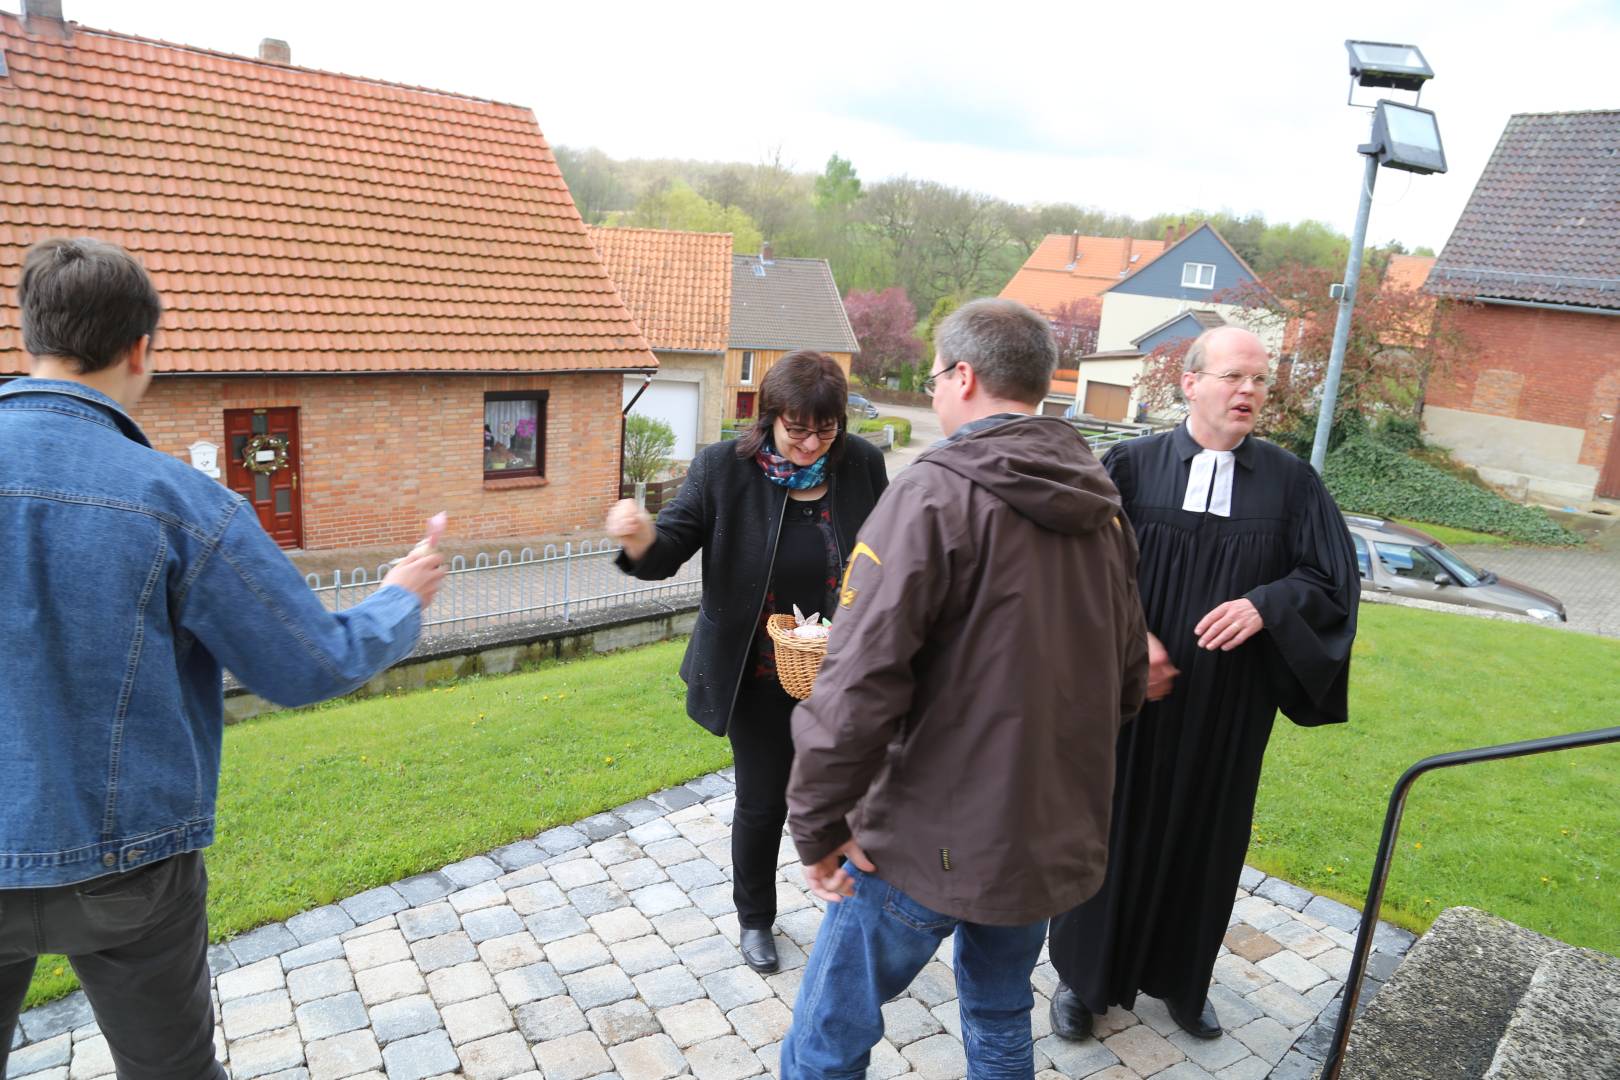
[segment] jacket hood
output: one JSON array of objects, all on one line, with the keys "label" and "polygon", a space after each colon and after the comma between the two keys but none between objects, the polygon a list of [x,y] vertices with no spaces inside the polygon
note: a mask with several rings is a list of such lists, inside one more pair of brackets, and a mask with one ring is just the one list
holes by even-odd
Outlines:
[{"label": "jacket hood", "polygon": [[1078,537],[1104,527],[1121,513],[1121,499],[1111,479],[1072,424],[1062,418],[1033,416],[1012,419],[937,445],[917,458],[951,471],[1002,499],[1021,515],[1050,530]]}]

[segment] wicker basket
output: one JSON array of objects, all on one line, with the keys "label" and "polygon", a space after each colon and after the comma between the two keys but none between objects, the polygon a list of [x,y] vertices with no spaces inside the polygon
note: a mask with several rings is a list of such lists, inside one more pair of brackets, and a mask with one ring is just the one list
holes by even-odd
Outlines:
[{"label": "wicker basket", "polygon": [[827,651],[827,638],[808,640],[796,638],[793,633],[797,624],[793,614],[776,614],[769,617],[766,628],[776,647],[775,658],[778,677],[783,689],[795,699],[803,700],[809,697],[815,680]]}]

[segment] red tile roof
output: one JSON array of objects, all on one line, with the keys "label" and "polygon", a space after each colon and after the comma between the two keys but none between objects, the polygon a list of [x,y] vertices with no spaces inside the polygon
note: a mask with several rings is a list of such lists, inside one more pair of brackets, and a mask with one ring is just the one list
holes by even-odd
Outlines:
[{"label": "red tile roof", "polygon": [[1515,301],[1620,310],[1620,110],[1512,115],[1428,279],[1427,290],[1433,294],[1468,299]]},{"label": "red tile roof", "polygon": [[1073,300],[1097,296],[1149,264],[1166,249],[1163,241],[1132,238],[1098,237],[1053,234],[1046,237],[1000,294],[1002,298],[1017,300],[1047,315]]},{"label": "red tile roof", "polygon": [[160,372],[562,371],[649,368],[657,365],[595,251],[531,111],[521,107],[255,60],[76,26],[66,41],[28,33],[20,18],[0,12],[0,40],[9,70],[0,88],[0,372],[26,371],[14,298],[21,260],[31,243],[57,235],[87,235],[125,245],[151,270],[166,304],[157,353]]},{"label": "red tile roof", "polygon": [[732,236],[728,233],[699,233],[643,228],[587,226],[587,230],[631,314],[654,349],[722,353],[727,349],[732,285]]}]

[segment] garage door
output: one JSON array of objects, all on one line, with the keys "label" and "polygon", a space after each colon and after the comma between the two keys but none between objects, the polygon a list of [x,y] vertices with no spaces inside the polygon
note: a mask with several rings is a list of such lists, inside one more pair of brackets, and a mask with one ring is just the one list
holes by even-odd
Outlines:
[{"label": "garage door", "polygon": [[[633,413],[660,419],[669,424],[675,433],[676,439],[673,458],[690,461],[695,455],[698,431],[700,387],[696,382],[663,381],[656,377],[636,403]],[[644,382],[641,376],[625,377],[623,402],[628,403]]]}]

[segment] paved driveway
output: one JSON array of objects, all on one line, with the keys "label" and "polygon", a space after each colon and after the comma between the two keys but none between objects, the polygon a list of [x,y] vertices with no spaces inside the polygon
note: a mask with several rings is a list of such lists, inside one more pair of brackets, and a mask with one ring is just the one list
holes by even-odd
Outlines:
[{"label": "paved driveway", "polygon": [[1565,602],[1569,629],[1620,638],[1620,545],[1590,544],[1578,549],[1463,547],[1457,548],[1472,563],[1551,594]]}]

